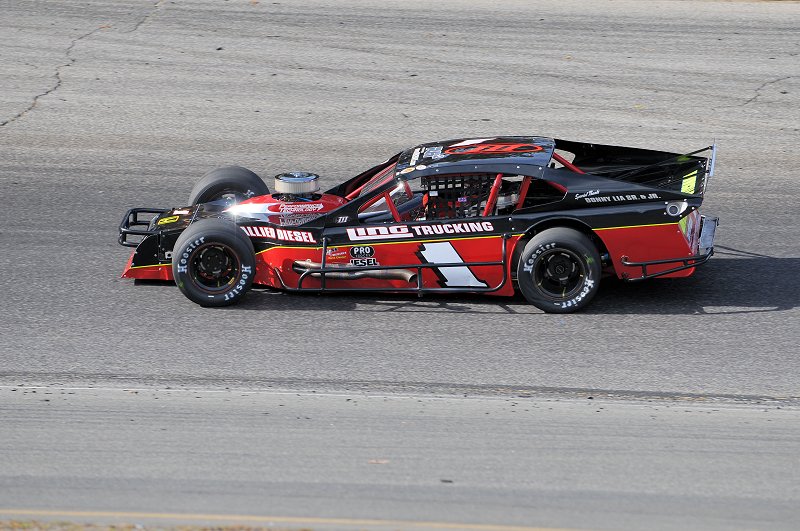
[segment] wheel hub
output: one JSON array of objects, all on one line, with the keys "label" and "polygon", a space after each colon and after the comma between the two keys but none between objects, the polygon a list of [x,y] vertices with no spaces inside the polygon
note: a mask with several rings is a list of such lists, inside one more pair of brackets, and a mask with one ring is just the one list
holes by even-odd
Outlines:
[{"label": "wheel hub", "polygon": [[565,249],[554,249],[546,252],[540,257],[533,273],[534,281],[543,294],[555,300],[564,300],[574,296],[580,291],[585,274],[579,258],[573,251]]},{"label": "wheel hub", "polygon": [[560,255],[551,255],[547,262],[546,269],[546,275],[551,279],[562,283],[567,281],[572,275],[575,270],[575,264],[568,256]]},{"label": "wheel hub", "polygon": [[239,266],[233,251],[225,245],[213,243],[201,246],[192,258],[190,271],[196,285],[201,289],[212,292],[224,289],[237,278]]}]

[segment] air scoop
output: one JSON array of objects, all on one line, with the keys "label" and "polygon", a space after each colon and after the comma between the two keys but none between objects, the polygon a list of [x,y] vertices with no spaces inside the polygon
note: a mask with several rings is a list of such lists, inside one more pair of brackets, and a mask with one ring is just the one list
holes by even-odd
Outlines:
[{"label": "air scoop", "polygon": [[275,191],[279,194],[302,197],[314,194],[320,190],[319,181],[319,175],[306,172],[291,172],[279,174],[275,176]]}]

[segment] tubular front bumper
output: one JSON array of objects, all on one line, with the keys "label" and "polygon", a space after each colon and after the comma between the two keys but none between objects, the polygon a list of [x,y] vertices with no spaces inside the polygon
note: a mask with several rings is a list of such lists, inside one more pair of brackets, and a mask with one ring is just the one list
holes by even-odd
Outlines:
[{"label": "tubular front bumper", "polygon": [[[137,247],[142,240],[130,241],[129,236],[141,236],[146,237],[158,232],[150,227],[153,217],[169,212],[169,209],[146,208],[132,208],[127,212],[119,226],[119,234],[118,241],[121,245],[129,247]],[[140,214],[147,215],[147,219],[143,220],[139,218]]]}]

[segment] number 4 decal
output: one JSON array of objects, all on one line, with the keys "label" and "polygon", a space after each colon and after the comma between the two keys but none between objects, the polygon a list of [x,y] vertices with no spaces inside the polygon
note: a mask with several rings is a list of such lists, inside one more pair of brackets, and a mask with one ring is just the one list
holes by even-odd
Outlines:
[{"label": "number 4 decal", "polygon": [[[440,282],[446,287],[478,287],[483,288],[488,287],[487,283],[477,278],[467,266],[454,266],[450,267],[433,268],[440,278]],[[465,263],[464,261],[450,242],[439,242],[435,243],[428,243],[420,245],[420,249],[418,254],[424,262],[435,264]]]}]

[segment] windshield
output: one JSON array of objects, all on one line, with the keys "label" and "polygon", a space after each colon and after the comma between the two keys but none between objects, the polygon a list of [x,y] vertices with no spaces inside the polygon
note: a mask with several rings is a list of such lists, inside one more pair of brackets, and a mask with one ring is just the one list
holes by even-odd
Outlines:
[{"label": "windshield", "polygon": [[389,182],[394,176],[396,165],[395,163],[388,166],[379,172],[362,187],[359,192],[357,197],[361,197],[367,194],[373,190]]}]

